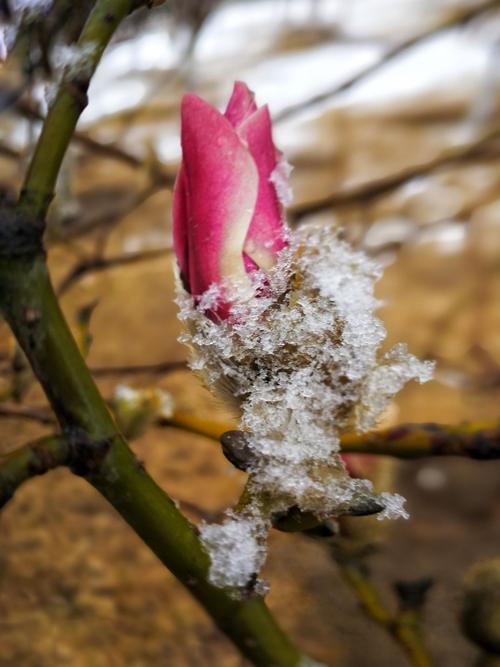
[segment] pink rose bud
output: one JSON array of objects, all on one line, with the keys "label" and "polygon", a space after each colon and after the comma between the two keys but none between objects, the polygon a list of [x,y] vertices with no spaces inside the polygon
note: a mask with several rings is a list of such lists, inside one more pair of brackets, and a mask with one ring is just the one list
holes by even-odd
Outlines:
[{"label": "pink rose bud", "polygon": [[215,310],[206,311],[212,320],[227,319],[231,309],[230,285],[250,280],[249,274],[256,270],[268,270],[275,264],[278,252],[287,246],[287,231],[284,221],[284,212],[277,191],[280,175],[281,155],[273,145],[271,120],[267,106],[257,107],[252,93],[243,82],[236,82],[224,115],[194,94],[187,94],[183,97],[181,111],[181,138],[183,159],[176,181],[173,198],[173,243],[183,285],[194,297],[199,297],[215,283],[221,290],[221,298]]}]

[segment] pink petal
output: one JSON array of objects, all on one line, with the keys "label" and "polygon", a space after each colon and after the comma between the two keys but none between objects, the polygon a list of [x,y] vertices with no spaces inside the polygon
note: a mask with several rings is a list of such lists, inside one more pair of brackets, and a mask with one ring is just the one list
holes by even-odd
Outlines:
[{"label": "pink petal", "polygon": [[[188,211],[186,216],[181,207],[177,208],[180,221],[184,220],[187,233],[189,289],[192,294],[200,295],[214,283],[220,284],[223,279],[232,280],[247,279],[243,258],[243,248],[254,210],[258,188],[258,173],[254,162],[248,150],[242,143],[228,120],[215,109],[195,95],[189,94],[183,97],[181,113],[182,121],[181,137]],[[182,234],[178,233],[179,246],[183,244]]]},{"label": "pink petal", "polygon": [[224,114],[233,127],[237,127],[241,124],[257,110],[257,106],[254,99],[254,93],[242,82],[236,81],[234,85],[232,94]]},{"label": "pink petal", "polygon": [[341,456],[349,475],[354,478],[369,478],[375,472],[377,465],[377,460],[375,456],[364,454],[342,454]]},{"label": "pink petal", "polygon": [[259,267],[265,270],[271,268],[275,263],[277,253],[287,245],[287,231],[283,221],[283,212],[274,185],[271,181],[271,176],[276,167],[278,154],[274,146],[272,138],[272,125],[268,107],[264,106],[251,115],[237,130],[238,134],[247,144],[257,166],[259,174],[259,184],[257,201],[251,223],[245,240],[244,251]]}]

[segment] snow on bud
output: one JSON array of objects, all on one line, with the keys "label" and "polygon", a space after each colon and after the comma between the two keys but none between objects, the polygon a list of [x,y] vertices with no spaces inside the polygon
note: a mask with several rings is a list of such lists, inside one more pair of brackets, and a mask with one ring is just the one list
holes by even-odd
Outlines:
[{"label": "snow on bud", "polygon": [[[245,84],[237,83],[224,116],[192,94],[184,98],[182,112],[183,161],[178,177],[174,199],[174,242],[183,288],[179,284],[178,302],[185,329],[180,340],[191,348],[190,364],[210,389],[238,412],[250,459],[245,508],[229,513],[224,526],[201,526],[201,536],[211,557],[211,575],[214,585],[244,588],[243,583],[254,579],[248,571],[248,563],[262,564],[267,531],[276,517],[294,507],[321,519],[351,512],[377,501],[386,508],[379,516],[389,518],[406,517],[401,496],[384,493],[376,497],[371,482],[350,475],[341,457],[339,435],[346,430],[364,431],[372,427],[393,396],[413,377],[423,383],[432,376],[433,363],[418,361],[399,344],[383,356],[379,350],[387,332],[374,313],[378,305],[372,290],[381,270],[361,252],[354,251],[333,228],[309,224],[291,233],[286,229],[277,192],[286,193],[286,170],[272,142],[270,121],[266,107],[258,109]],[[228,568],[226,563],[237,553],[245,553],[245,568]]]},{"label": "snow on bud", "polygon": [[271,121],[267,106],[257,108],[253,95],[244,83],[237,82],[225,113],[221,114],[216,109],[193,94],[184,95],[181,111],[181,137],[183,158],[174,190],[173,205],[173,230],[174,248],[182,282],[186,290],[196,297],[201,297],[213,284],[220,288],[216,306],[207,309],[207,314],[214,319],[227,319],[231,308],[231,286],[235,283],[252,285],[251,274],[257,270],[268,270],[275,264],[278,254],[287,244],[287,233],[277,185],[281,156],[273,145]]}]

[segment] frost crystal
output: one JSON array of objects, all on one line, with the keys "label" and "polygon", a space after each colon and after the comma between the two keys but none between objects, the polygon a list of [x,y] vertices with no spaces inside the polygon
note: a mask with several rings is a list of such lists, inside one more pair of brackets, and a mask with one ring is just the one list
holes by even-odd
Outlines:
[{"label": "frost crystal", "polygon": [[18,31],[23,24],[28,24],[37,20],[39,16],[48,13],[53,3],[53,0],[10,0],[8,5],[12,15],[8,23],[0,26],[0,63],[6,59],[14,45]]},{"label": "frost crystal", "polygon": [[380,494],[380,499],[385,506],[384,510],[377,515],[377,520],[392,519],[408,519],[410,514],[405,510],[404,505],[406,501],[405,498],[398,494],[394,493],[395,494],[384,492]]},{"label": "frost crystal", "polygon": [[53,58],[53,63],[55,68],[64,72],[68,76],[76,76],[78,75],[87,76],[91,73],[91,69],[93,65],[93,59],[97,47],[97,43],[89,42],[83,46],[79,46],[75,44],[70,45],[60,44],[54,49]]},{"label": "frost crystal", "polygon": [[242,588],[257,575],[265,559],[266,552],[264,540],[268,527],[251,519],[230,514],[228,519],[223,525],[203,524],[200,529],[201,538],[211,557],[210,581],[216,586]]},{"label": "frost crystal", "polygon": [[27,12],[33,15],[46,12],[49,10],[53,3],[53,0],[11,0],[10,6],[13,13]]},{"label": "frost crystal", "polygon": [[270,180],[275,187],[276,193],[281,204],[286,208],[292,202],[293,196],[293,192],[289,182],[289,177],[293,169],[292,165],[288,163],[284,156],[280,156],[275,168],[270,177]]},{"label": "frost crystal", "polygon": [[[224,526],[204,526],[202,536],[212,559],[211,580],[218,586],[242,586],[256,572],[264,557],[263,536],[274,515],[295,507],[321,518],[343,514],[376,499],[386,507],[383,518],[407,517],[401,497],[384,494],[376,498],[370,481],[350,478],[340,457],[339,436],[344,430],[369,430],[394,394],[412,377],[423,383],[431,377],[433,364],[419,361],[400,344],[381,357],[379,350],[386,331],[374,313],[378,304],[372,290],[381,270],[361,252],[356,252],[328,227],[308,226],[290,235],[290,247],[282,251],[272,271],[251,273],[252,285],[213,285],[197,302],[180,287],[178,301],[185,332],[180,339],[191,347],[191,365],[210,389],[237,410],[251,455],[247,493],[249,499],[239,518],[234,513]],[[213,322],[205,312],[216,303],[222,292],[231,299],[232,307],[229,319]]]}]

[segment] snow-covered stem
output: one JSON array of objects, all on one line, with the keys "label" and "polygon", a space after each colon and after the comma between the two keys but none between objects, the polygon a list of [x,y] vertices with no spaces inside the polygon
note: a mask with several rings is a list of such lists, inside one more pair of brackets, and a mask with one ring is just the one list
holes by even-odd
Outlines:
[{"label": "snow-covered stem", "polygon": [[[437,423],[405,423],[387,429],[365,433],[348,433],[340,435],[341,451],[346,454],[365,454],[389,456],[399,459],[415,459],[440,456],[457,456],[480,460],[491,460],[500,458],[500,423],[496,421],[490,422],[465,422],[457,425]],[[217,441],[224,432],[234,429],[234,423],[220,422],[181,412],[175,412],[171,419],[166,422],[170,426],[208,437]]]},{"label": "snow-covered stem", "polygon": [[174,503],[146,472],[116,428],[105,402],[101,397],[64,319],[50,282],[43,256],[10,256],[6,245],[8,239],[0,232],[0,308],[49,398],[65,437],[72,449],[71,468],[95,487],[114,507],[159,558],[202,604],[222,631],[228,636],[245,656],[257,666],[298,667],[303,658],[276,623],[259,595],[237,600],[230,591],[215,587],[208,581],[209,559],[195,529],[179,511]]},{"label": "snow-covered stem", "polygon": [[[231,452],[242,457],[243,468],[250,472],[243,499],[222,526],[203,526],[200,534],[212,557],[212,580],[220,583],[225,572],[225,584],[243,588],[261,568],[268,529],[286,517],[286,530],[301,530],[328,517],[380,512],[379,518],[407,518],[401,495],[376,494],[370,481],[350,475],[341,456],[340,434],[352,430],[369,431],[394,395],[412,378],[425,383],[432,375],[433,363],[419,361],[400,343],[384,353],[380,350],[386,331],[374,312],[378,305],[373,287],[381,268],[343,241],[335,228],[310,225],[288,235],[289,245],[278,253],[274,266],[266,272],[255,272],[252,280],[233,280],[231,285],[213,283],[197,301],[180,286],[178,292],[179,316],[185,326],[181,339],[191,348],[190,365],[214,393],[239,413],[242,436],[232,443],[222,442],[231,461]],[[254,569],[233,570],[226,565],[240,548]],[[230,318],[208,318],[205,312],[219,313],[222,294],[230,294]]]}]

